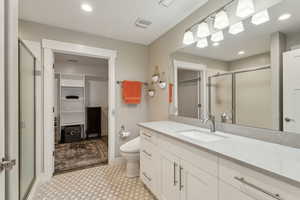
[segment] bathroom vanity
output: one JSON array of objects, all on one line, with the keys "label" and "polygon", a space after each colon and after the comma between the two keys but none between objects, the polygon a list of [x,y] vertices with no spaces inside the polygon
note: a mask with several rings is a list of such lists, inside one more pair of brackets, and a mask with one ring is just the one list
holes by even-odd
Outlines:
[{"label": "bathroom vanity", "polygon": [[140,173],[140,178],[148,189],[160,200],[262,200],[298,200],[300,197],[300,150],[289,147],[224,133],[220,132],[210,133],[209,130],[185,124],[169,121],[139,123],[141,139],[140,164],[141,168]]}]

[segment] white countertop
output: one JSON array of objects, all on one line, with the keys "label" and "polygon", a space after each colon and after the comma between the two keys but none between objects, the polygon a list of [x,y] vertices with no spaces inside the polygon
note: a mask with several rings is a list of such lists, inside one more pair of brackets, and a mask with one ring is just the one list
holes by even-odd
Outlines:
[{"label": "white countertop", "polygon": [[291,180],[300,183],[300,149],[285,146],[240,136],[219,132],[216,133],[227,137],[224,139],[213,142],[202,142],[191,139],[181,135],[177,132],[181,131],[194,129],[201,130],[207,130],[202,128],[172,121],[159,121],[155,122],[140,123],[138,126],[149,129],[194,145],[225,156],[245,163],[250,165],[267,171]]}]

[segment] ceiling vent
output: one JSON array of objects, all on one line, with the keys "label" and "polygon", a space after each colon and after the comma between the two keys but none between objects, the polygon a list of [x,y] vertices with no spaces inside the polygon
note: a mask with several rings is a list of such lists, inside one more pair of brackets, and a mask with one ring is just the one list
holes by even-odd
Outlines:
[{"label": "ceiling vent", "polygon": [[160,0],[159,3],[161,5],[165,7],[169,7],[174,1],[175,0]]},{"label": "ceiling vent", "polygon": [[146,29],[147,28],[152,24],[152,22],[144,19],[138,18],[135,23],[135,24],[137,27]]}]

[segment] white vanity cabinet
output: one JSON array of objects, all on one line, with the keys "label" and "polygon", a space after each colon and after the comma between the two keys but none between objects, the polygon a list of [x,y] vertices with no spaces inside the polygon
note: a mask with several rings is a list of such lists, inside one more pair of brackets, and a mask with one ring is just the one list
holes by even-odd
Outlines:
[{"label": "white vanity cabinet", "polygon": [[276,177],[269,176],[231,160],[192,145],[177,139],[172,138],[156,132],[141,128],[141,180],[159,200],[300,200],[300,189],[298,185],[296,186],[287,182],[278,180]]}]

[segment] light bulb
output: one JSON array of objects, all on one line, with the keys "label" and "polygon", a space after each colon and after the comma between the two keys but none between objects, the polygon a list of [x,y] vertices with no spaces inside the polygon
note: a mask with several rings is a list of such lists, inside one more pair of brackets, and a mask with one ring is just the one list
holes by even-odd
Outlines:
[{"label": "light bulb", "polygon": [[242,22],[238,22],[238,23],[231,25],[229,29],[229,33],[235,35],[244,31],[244,26]]},{"label": "light bulb", "polygon": [[204,38],[200,39],[197,43],[197,47],[200,48],[204,48],[208,46],[208,43],[207,38]]},{"label": "light bulb", "polygon": [[214,27],[217,29],[223,29],[227,27],[228,25],[229,27],[229,21],[227,13],[224,11],[220,11],[220,12],[216,14],[214,22]]},{"label": "light bulb", "polygon": [[213,34],[212,33],[211,40],[211,41],[216,42],[222,41],[224,38],[223,31],[218,31],[220,32],[217,32]]},{"label": "light bulb", "polygon": [[258,13],[257,13],[254,15],[253,16],[251,22],[256,25],[258,25],[268,22],[270,19],[269,14],[267,9],[262,11]]},{"label": "light bulb", "polygon": [[189,31],[185,32],[183,40],[183,44],[188,45],[192,44],[193,42],[194,44],[194,36],[192,31]]},{"label": "light bulb", "polygon": [[253,1],[254,0],[239,0],[237,8],[236,15],[239,17],[244,18],[254,13],[255,11],[255,7]]},{"label": "light bulb", "polygon": [[206,37],[210,35],[210,32],[208,24],[206,22],[202,22],[202,23],[198,25],[197,32],[197,37],[202,38]]}]

